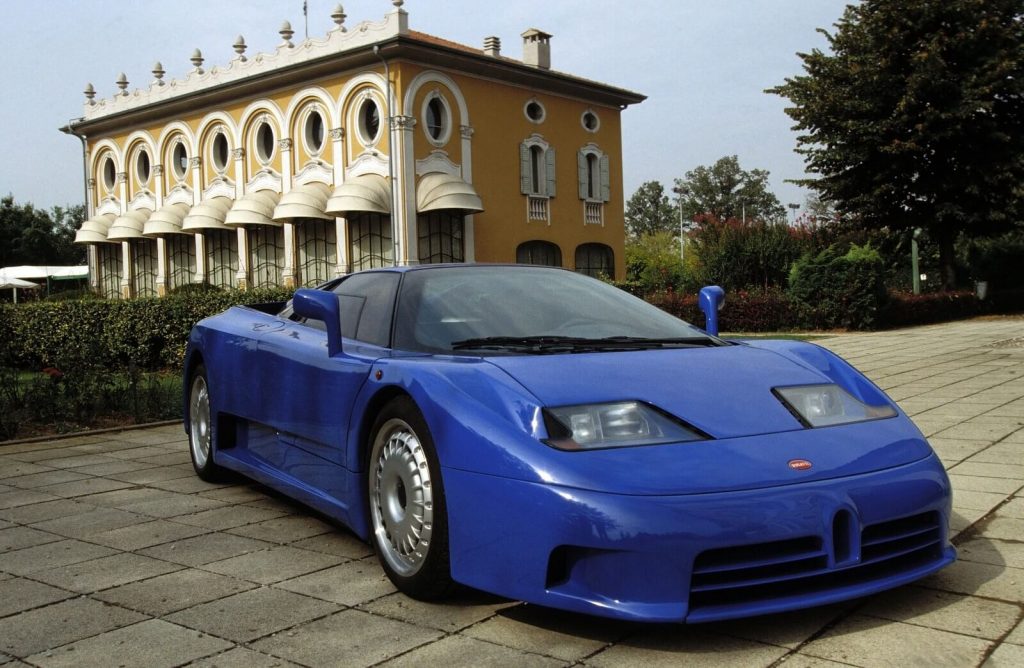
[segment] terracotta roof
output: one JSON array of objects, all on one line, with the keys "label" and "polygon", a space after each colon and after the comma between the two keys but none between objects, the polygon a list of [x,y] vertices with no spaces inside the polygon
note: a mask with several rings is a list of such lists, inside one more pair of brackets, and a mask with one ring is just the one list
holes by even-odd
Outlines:
[{"label": "terracotta roof", "polygon": [[[415,30],[408,31],[408,37],[417,41],[477,55],[485,55],[483,50]],[[539,70],[545,71],[555,75],[594,85],[610,88],[617,88],[606,83],[555,70]],[[494,59],[522,66],[526,64],[521,60],[509,57],[502,54]]]},{"label": "terracotta roof", "polygon": [[475,48],[456,42],[418,31],[410,30],[408,34],[412,38],[424,42],[436,45],[477,54],[483,54],[482,49]]}]

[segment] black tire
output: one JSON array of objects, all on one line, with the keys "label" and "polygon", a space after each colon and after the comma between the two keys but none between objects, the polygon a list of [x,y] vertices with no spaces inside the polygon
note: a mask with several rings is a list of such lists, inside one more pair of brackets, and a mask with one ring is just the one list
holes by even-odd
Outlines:
[{"label": "black tire", "polygon": [[444,489],[435,447],[426,423],[414,401],[408,397],[398,397],[389,402],[377,417],[370,433],[367,472],[367,494],[370,523],[370,541],[387,576],[400,591],[417,600],[434,600],[449,595],[454,588],[450,572],[447,516]]},{"label": "black tire", "polygon": [[189,429],[188,434],[190,458],[195,471],[201,479],[210,482],[217,482],[226,479],[226,470],[214,463],[215,438],[214,421],[210,406],[209,384],[205,367],[200,364],[195,367],[189,381],[189,396],[187,408]]}]

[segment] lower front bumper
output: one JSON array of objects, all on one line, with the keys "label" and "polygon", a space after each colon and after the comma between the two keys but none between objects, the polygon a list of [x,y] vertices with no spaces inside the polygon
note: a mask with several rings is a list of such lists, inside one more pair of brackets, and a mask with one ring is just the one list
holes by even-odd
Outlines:
[{"label": "lower front bumper", "polygon": [[670,496],[632,496],[601,493],[512,480],[451,469],[443,470],[449,513],[452,574],[457,581],[490,592],[547,606],[618,618],[652,621],[708,621],[783,611],[858,597],[910,582],[942,568],[956,559],[947,531],[951,503],[949,482],[939,461],[933,456],[912,464],[857,476],[741,492]]}]

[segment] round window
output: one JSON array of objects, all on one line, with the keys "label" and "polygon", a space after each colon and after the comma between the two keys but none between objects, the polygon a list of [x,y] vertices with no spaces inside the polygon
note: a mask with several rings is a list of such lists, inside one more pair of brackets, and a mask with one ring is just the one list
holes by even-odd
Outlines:
[{"label": "round window", "polygon": [[590,132],[594,132],[598,130],[600,123],[598,116],[593,111],[585,111],[581,118],[581,123],[586,130]]},{"label": "round window", "polygon": [[371,145],[376,143],[379,138],[381,123],[381,118],[380,109],[376,101],[372,98],[368,97],[362,103],[359,108],[358,114],[359,120],[358,125],[363,145]]},{"label": "round window", "polygon": [[212,147],[212,159],[215,169],[219,172],[223,172],[227,167],[229,163],[229,149],[227,137],[222,131],[215,136]]},{"label": "round window", "polygon": [[149,181],[151,173],[151,163],[149,155],[146,151],[139,151],[136,162],[136,174],[140,184],[145,184]]},{"label": "round window", "polygon": [[102,178],[104,187],[109,191],[113,189],[116,182],[116,169],[114,161],[112,157],[107,157],[103,165],[102,172]]},{"label": "round window", "polygon": [[525,105],[524,110],[525,115],[531,122],[538,123],[542,122],[546,115],[545,109],[541,103],[535,100],[531,100]]},{"label": "round window", "polygon": [[325,132],[325,124],[322,114],[317,110],[312,110],[307,116],[304,129],[304,136],[307,148],[311,154],[319,154],[323,149],[326,137]]},{"label": "round window", "polygon": [[430,138],[436,141],[440,141],[447,134],[448,124],[448,114],[447,109],[442,99],[438,97],[432,97],[428,103],[425,112],[425,128],[427,133]]},{"label": "round window", "polygon": [[187,173],[189,158],[184,143],[180,142],[175,145],[172,154],[172,168],[176,178],[180,180],[184,178]]},{"label": "round window", "polygon": [[261,162],[266,163],[270,162],[274,154],[274,148],[275,138],[273,130],[269,123],[264,122],[259,128],[256,135],[256,143],[257,157]]}]

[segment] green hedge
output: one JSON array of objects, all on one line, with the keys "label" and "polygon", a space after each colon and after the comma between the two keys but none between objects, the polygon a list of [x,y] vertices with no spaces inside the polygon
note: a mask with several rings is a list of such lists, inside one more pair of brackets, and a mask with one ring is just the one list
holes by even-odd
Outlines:
[{"label": "green hedge", "polygon": [[233,305],[250,304],[288,300],[292,290],[276,289],[243,291],[193,291],[157,298],[126,300],[92,300],[0,305],[0,365],[26,369],[53,367],[63,370],[86,367],[157,369],[179,366],[183,359],[188,334],[192,326],[201,319],[220,312]]},{"label": "green hedge", "polygon": [[837,328],[867,329],[878,326],[878,312],[885,304],[887,296],[884,281],[884,264],[878,251],[868,246],[850,244],[848,249],[836,244],[816,254],[805,255],[793,263],[789,277],[789,293],[801,306],[803,312],[802,319],[805,325],[820,328]]}]

